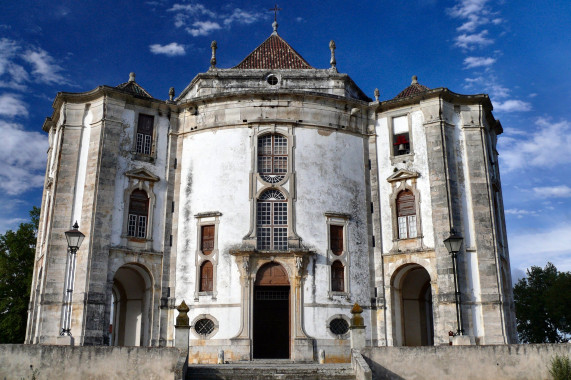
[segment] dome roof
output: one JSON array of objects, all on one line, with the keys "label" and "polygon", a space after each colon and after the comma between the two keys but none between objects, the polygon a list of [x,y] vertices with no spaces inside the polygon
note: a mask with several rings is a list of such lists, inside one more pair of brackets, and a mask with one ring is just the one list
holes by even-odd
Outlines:
[{"label": "dome roof", "polygon": [[429,90],[429,88],[425,86],[418,83],[418,80],[416,75],[412,76],[412,81],[411,85],[406,88],[399,93],[394,99],[397,99],[404,98],[418,94]]}]

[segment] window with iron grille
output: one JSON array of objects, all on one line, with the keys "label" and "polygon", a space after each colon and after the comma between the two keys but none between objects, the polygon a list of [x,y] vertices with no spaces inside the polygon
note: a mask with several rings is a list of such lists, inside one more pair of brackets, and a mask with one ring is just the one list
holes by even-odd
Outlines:
[{"label": "window with iron grille", "polygon": [[270,183],[276,183],[282,180],[287,172],[288,162],[288,145],[286,136],[275,134],[273,135],[265,135],[258,138],[258,172],[263,180]]},{"label": "window with iron grille", "polygon": [[215,324],[212,320],[207,318],[203,318],[195,322],[194,326],[195,332],[205,338],[213,332],[215,328]]},{"label": "window with iron grille", "polygon": [[346,334],[349,330],[349,325],[347,321],[345,319],[341,318],[336,318],[330,321],[329,327],[331,332],[336,335],[342,335]]},{"label": "window with iron grille", "polygon": [[211,261],[206,261],[201,265],[200,274],[200,285],[199,292],[208,292],[213,290],[213,266]]},{"label": "window with iron grille", "polygon": [[201,226],[201,250],[204,255],[210,255],[214,248],[214,241],[215,225],[207,225],[205,226]]},{"label": "window with iron grille", "polygon": [[345,292],[344,281],[344,265],[338,260],[333,262],[331,266],[331,291]]},{"label": "window with iron grille", "polygon": [[398,230],[398,235],[399,239],[413,238],[417,237],[417,231],[415,198],[411,190],[403,190],[398,194],[396,202],[397,204]]},{"label": "window with iron grille", "polygon": [[139,114],[138,122],[137,126],[136,145],[136,152],[141,154],[150,155],[152,150],[153,128],[154,120],[154,116],[143,114]]},{"label": "window with iron grille", "polygon": [[261,194],[257,203],[257,248],[260,250],[287,250],[287,226],[288,216],[287,203],[283,194],[279,190],[271,189]]},{"label": "window with iron grille", "polygon": [[128,224],[128,236],[139,238],[146,238],[148,214],[149,200],[147,193],[145,191],[136,189],[132,192],[129,201]]},{"label": "window with iron grille", "polygon": [[330,248],[333,254],[338,256],[342,254],[344,249],[343,234],[343,226],[335,225],[330,225]]}]

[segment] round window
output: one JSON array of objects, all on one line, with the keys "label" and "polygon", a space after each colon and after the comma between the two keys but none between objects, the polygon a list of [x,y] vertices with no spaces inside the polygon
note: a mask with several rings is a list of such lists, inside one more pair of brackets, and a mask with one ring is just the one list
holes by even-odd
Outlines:
[{"label": "round window", "polygon": [[349,325],[347,321],[345,319],[341,318],[335,318],[330,322],[330,326],[329,326],[332,333],[336,335],[343,335],[347,333],[349,329]]},{"label": "round window", "polygon": [[274,84],[275,86],[278,82],[278,79],[274,74],[270,74],[266,79],[267,83],[273,86]]},{"label": "round window", "polygon": [[214,330],[214,323],[211,319],[204,318],[197,321],[194,326],[196,333],[203,336],[207,336],[213,332]]}]

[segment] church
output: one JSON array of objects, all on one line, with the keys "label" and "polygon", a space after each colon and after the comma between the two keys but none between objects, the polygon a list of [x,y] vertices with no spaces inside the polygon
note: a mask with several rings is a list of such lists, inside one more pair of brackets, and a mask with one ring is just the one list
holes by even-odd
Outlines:
[{"label": "church", "polygon": [[[167,101],[151,96],[131,73],[127,82],[79,93],[58,92],[43,129],[50,137],[26,338],[27,344],[53,344],[173,347],[178,306],[187,305],[190,324],[189,363],[215,362],[220,349],[229,361],[277,358],[311,362],[322,349],[328,361],[350,361],[350,309],[357,303],[363,310],[366,346],[419,346],[448,345],[453,334],[463,336],[467,345],[514,344],[517,338],[497,146],[502,127],[492,114],[493,105],[487,95],[460,95],[444,87],[429,89],[414,75],[409,86],[403,77],[403,90],[390,99],[381,99],[377,90],[370,99],[348,75],[337,71],[334,40],[330,44],[330,68],[315,68],[278,34],[277,21],[270,36],[233,68],[217,68],[215,41],[208,71],[197,74],[177,97],[172,87]],[[85,236],[78,248],[69,249],[65,234],[71,231]],[[446,243],[454,239],[462,245],[449,251]]]}]

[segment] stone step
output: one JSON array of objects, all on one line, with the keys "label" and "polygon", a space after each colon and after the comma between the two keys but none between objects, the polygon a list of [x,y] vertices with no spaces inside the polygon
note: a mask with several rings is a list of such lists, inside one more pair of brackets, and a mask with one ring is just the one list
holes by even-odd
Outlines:
[{"label": "stone step", "polygon": [[284,380],[355,380],[355,375],[349,363],[339,364],[292,363],[285,363],[278,361],[253,361],[253,362],[212,365],[192,364],[188,366],[186,380]]}]

